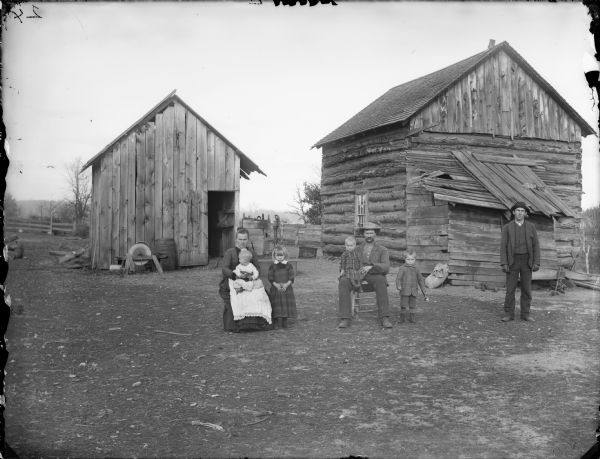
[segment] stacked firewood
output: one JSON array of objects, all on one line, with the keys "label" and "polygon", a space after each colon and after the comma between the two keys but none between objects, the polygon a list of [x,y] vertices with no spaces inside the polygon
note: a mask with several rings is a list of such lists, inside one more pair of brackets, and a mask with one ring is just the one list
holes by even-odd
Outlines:
[{"label": "stacked firewood", "polygon": [[23,243],[19,241],[18,235],[13,235],[5,238],[5,245],[7,249],[8,253],[8,260],[17,259],[22,259],[24,256],[24,247]]},{"label": "stacked firewood", "polygon": [[90,258],[89,247],[85,247],[74,251],[49,251],[49,253],[57,258],[57,262],[67,268],[75,269],[77,268],[90,267]]}]

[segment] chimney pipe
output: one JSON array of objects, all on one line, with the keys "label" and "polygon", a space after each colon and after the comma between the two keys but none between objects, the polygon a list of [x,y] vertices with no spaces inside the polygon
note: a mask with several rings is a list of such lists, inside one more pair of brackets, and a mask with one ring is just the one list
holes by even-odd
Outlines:
[{"label": "chimney pipe", "polygon": [[489,41],[488,48],[489,49],[493,48],[495,45],[495,41],[494,39],[490,39]]}]

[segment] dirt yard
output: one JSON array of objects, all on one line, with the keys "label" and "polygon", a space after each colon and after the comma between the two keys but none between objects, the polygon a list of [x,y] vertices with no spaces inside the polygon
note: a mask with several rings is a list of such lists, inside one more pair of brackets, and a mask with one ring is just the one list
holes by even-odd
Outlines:
[{"label": "dirt yard", "polygon": [[[22,235],[26,259],[11,262],[7,285],[13,304],[8,339],[6,430],[8,443],[21,457],[58,456],[83,457],[331,457],[350,456],[429,458],[578,458],[594,443],[598,417],[600,369],[599,298],[593,291],[573,287],[564,295],[552,296],[549,290],[534,290],[533,316],[537,322],[501,322],[503,291],[481,291],[473,288],[445,287],[430,292],[431,302],[420,301],[417,324],[396,324],[392,330],[381,330],[373,313],[365,313],[347,330],[336,329],[336,262],[328,259],[300,260],[295,290],[300,316],[288,330],[235,334],[222,331],[222,303],[217,294],[219,267],[184,269],[159,275],[151,272],[122,277],[115,273],[63,268],[47,250],[83,247],[86,241],[56,237]],[[395,305],[398,301],[390,274],[390,293]]]}]

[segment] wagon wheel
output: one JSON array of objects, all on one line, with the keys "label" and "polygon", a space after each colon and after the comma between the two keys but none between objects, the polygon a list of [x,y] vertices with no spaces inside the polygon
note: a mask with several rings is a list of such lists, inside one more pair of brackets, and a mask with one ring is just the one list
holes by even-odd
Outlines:
[{"label": "wagon wheel", "polygon": [[[135,266],[144,266],[151,260],[152,252],[150,248],[146,243],[142,242],[137,242],[129,248],[128,253],[131,257]],[[145,260],[140,260],[136,261],[134,259],[142,257],[148,258]]]}]

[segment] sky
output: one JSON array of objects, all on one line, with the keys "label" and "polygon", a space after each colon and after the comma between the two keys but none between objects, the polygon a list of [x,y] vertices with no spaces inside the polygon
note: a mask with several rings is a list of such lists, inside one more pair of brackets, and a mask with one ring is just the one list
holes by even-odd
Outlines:
[{"label": "sky", "polygon": [[[597,98],[584,79],[584,63],[595,65],[587,8],[578,3],[466,2],[360,2],[288,7],[266,1],[260,4],[242,2],[24,3],[5,18],[2,49],[4,114],[10,162],[6,188],[17,200],[38,199],[60,200],[67,196],[66,165],[79,158],[86,162],[173,90],[263,170],[267,176],[252,173],[249,181],[241,180],[240,208],[289,210],[299,185],[320,180],[321,150],[311,146],[392,87],[437,70],[487,49],[489,40],[506,41],[542,75],[593,128],[597,130]],[[583,209],[600,203],[598,137],[583,138]]]}]

